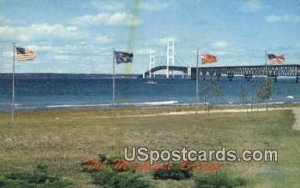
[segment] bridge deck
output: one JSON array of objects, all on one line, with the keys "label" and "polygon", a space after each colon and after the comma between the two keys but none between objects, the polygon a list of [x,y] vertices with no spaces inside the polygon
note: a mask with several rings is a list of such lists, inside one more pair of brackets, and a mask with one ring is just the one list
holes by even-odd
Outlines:
[{"label": "bridge deck", "polygon": [[[258,75],[267,75],[271,77],[284,76],[296,76],[297,81],[299,81],[300,79],[300,64],[283,64],[279,65],[257,65],[235,66],[224,66],[198,67],[198,70],[199,74],[206,75],[216,75],[214,76],[228,75],[228,77],[234,77],[234,75],[245,75],[246,77],[250,77]],[[182,72],[186,74],[190,71],[191,76],[191,80],[196,78],[196,67],[171,66],[169,66],[169,71],[178,71]],[[158,71],[167,69],[167,66],[159,66],[151,69],[151,71],[148,71],[144,73],[144,77],[148,77],[150,73],[152,74]]]}]

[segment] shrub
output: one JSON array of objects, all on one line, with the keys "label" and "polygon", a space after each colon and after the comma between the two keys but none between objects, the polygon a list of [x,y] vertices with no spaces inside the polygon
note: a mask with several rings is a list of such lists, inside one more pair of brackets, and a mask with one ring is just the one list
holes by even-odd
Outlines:
[{"label": "shrub", "polygon": [[197,188],[229,188],[245,186],[247,185],[247,181],[244,179],[240,177],[235,178],[231,177],[224,171],[216,171],[218,172],[208,173],[203,173],[195,179],[195,183]]},{"label": "shrub", "polygon": [[104,188],[148,188],[152,187],[149,181],[145,180],[142,176],[132,171],[120,172],[109,170],[104,170],[102,171],[92,172],[93,183],[99,185],[100,185]]},{"label": "shrub", "polygon": [[185,166],[184,167],[179,164],[175,163],[177,164],[167,164],[163,165],[158,169],[154,171],[153,176],[154,179],[160,179],[164,180],[167,179],[179,180],[186,179],[190,178],[192,175],[191,169]]},{"label": "shrub", "polygon": [[93,184],[99,185],[104,188],[147,188],[152,187],[149,181],[145,180],[142,176],[136,173],[128,167],[128,162],[124,160],[113,160],[102,154],[99,154],[99,159],[85,159],[82,163],[84,171],[90,172],[92,179]]},{"label": "shrub", "polygon": [[0,175],[0,187],[10,188],[27,187],[25,188],[38,187],[45,187],[43,188],[50,187],[64,187],[71,184],[70,183],[69,181],[62,180],[59,178],[54,176],[50,176],[48,173],[48,166],[46,165],[37,165],[36,169],[32,172],[24,171],[13,172],[2,175]]}]

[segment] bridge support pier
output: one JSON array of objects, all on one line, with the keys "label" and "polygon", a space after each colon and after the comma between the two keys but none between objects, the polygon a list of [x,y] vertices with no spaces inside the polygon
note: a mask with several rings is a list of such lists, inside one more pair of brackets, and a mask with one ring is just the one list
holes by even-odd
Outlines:
[{"label": "bridge support pier", "polygon": [[234,77],[234,74],[230,73],[232,74],[228,74],[228,77],[229,81],[232,81]]},{"label": "bridge support pier", "polygon": [[252,80],[252,75],[244,75],[246,80],[248,81],[248,82]]},{"label": "bridge support pier", "polygon": [[300,81],[300,75],[297,75],[296,78],[296,83],[299,83]]},{"label": "bridge support pier", "polygon": [[204,77],[201,79],[206,80],[207,72],[206,70],[205,70],[200,71],[199,69],[199,73],[202,73],[202,77]]},{"label": "bridge support pier", "polygon": [[191,73],[190,71],[191,75],[191,79],[193,80],[196,80],[196,68],[191,68]]},{"label": "bridge support pier", "polygon": [[273,80],[275,81],[273,82],[277,82],[277,76],[273,75],[268,77],[271,78]]},{"label": "bridge support pier", "polygon": [[155,78],[155,74],[154,73],[150,73],[149,75],[149,79],[154,78]]},{"label": "bridge support pier", "polygon": [[202,80],[206,80],[206,73],[202,73],[202,78],[203,76]]}]

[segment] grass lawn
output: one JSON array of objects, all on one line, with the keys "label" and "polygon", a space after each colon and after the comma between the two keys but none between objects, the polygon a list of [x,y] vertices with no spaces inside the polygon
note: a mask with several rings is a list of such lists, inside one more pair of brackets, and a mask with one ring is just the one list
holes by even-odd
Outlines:
[{"label": "grass lawn", "polygon": [[[180,149],[184,147],[191,149],[219,149],[224,146],[228,149],[234,149],[240,152],[245,149],[278,149],[278,162],[230,162],[224,163],[224,168],[233,175],[239,175],[245,177],[253,182],[254,187],[300,187],[300,150],[299,146],[300,140],[300,132],[291,129],[294,122],[292,111],[252,112],[248,117],[246,113],[212,113],[208,120],[205,114],[169,116],[142,117],[110,118],[102,118],[102,116],[110,115],[110,111],[100,110],[73,110],[69,111],[31,112],[17,113],[17,120],[14,124],[10,124],[10,114],[4,112],[0,113],[0,173],[18,170],[32,169],[40,162],[48,164],[50,169],[51,173],[70,179],[75,183],[72,187],[93,187],[87,174],[81,172],[80,162],[88,156],[95,156],[100,153],[106,154],[109,156],[123,158],[123,146],[144,146],[154,149]],[[193,187],[193,180],[175,181],[152,180],[153,184],[159,187]],[[116,114],[131,114],[130,110],[122,109]],[[145,113],[144,109],[139,113]],[[146,173],[147,178],[151,175]]]}]

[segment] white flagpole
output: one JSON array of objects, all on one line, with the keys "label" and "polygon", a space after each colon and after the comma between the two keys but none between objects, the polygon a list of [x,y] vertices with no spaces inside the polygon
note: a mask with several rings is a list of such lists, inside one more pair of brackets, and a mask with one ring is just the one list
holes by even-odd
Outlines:
[{"label": "white flagpole", "polygon": [[266,48],[265,51],[265,60],[266,60],[265,64],[266,78],[267,80],[268,76],[268,56]]},{"label": "white flagpole", "polygon": [[198,114],[198,110],[199,96],[199,82],[198,84],[199,80],[199,70],[198,72],[199,64],[199,51],[197,48],[196,59],[196,105],[197,111],[196,111]]},{"label": "white flagpole", "polygon": [[112,117],[116,116],[115,115],[115,52],[113,49],[113,68],[112,83]]},{"label": "white flagpole", "polygon": [[12,79],[12,107],[11,112],[12,118],[12,122],[14,122],[15,118],[15,49],[16,51],[15,47],[15,43],[13,41],[13,66],[12,70],[13,68],[12,72],[13,70]]}]

